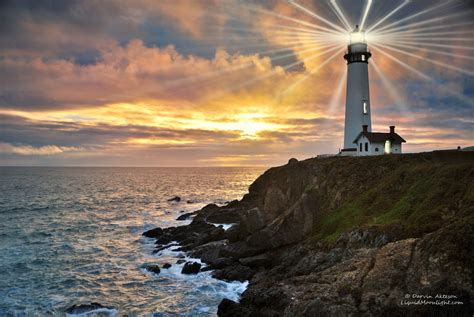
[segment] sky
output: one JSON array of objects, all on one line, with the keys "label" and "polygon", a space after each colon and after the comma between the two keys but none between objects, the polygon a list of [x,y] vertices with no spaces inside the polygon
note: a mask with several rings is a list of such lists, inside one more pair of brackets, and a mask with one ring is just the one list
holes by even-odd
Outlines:
[{"label": "sky", "polygon": [[[346,26],[329,0],[298,0],[296,6],[287,1],[227,0],[114,0],[20,0],[12,1],[0,0],[0,165],[29,166],[268,166],[285,164],[289,158],[303,159],[322,154],[337,153],[343,142],[346,63],[343,58],[347,42]],[[373,55],[369,63],[372,121],[373,131],[385,132],[394,124],[398,132],[406,141],[404,152],[416,152],[472,146],[474,117],[473,4],[469,0],[434,1],[430,0],[388,1],[374,0],[366,13],[366,30],[380,21],[379,26],[366,34]],[[367,1],[341,0],[336,2],[350,26],[362,23]]]}]

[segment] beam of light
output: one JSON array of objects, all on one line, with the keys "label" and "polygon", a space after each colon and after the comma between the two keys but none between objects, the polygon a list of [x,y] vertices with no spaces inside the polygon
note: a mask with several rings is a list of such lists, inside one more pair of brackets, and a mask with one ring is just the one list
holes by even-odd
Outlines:
[{"label": "beam of light", "polygon": [[429,76],[419,71],[407,64],[401,61],[397,58],[377,47],[377,45],[372,44],[372,48],[373,46],[377,52],[381,53],[407,69],[413,72],[424,79],[431,83],[436,84],[436,88],[443,91],[445,93],[455,97],[462,101],[467,103],[472,106],[474,106],[474,99],[466,96],[462,94],[457,93],[446,87],[442,85],[437,84],[435,80]]},{"label": "beam of light", "polygon": [[343,97],[343,91],[344,85],[346,81],[347,71],[347,67],[345,67],[338,81],[338,83],[335,91],[330,101],[329,105],[328,114],[330,115],[334,114],[334,113],[337,108]]},{"label": "beam of light", "polygon": [[407,103],[405,99],[401,97],[402,95],[396,90],[395,85],[391,82],[389,80],[382,72],[375,61],[375,59],[373,59],[371,63],[372,66],[379,78],[381,79],[382,83],[392,100],[396,105],[399,109],[401,114],[405,114],[410,112],[409,111],[407,107]]},{"label": "beam of light", "polygon": [[352,29],[351,23],[348,21],[345,15],[342,10],[339,6],[336,0],[331,0],[330,2],[336,13],[336,15],[344,25],[346,28],[346,30],[350,32]]},{"label": "beam of light", "polygon": [[400,10],[410,2],[410,0],[404,0],[404,2],[397,7],[381,19],[367,29],[367,33],[368,33],[382,23]]},{"label": "beam of light", "polygon": [[431,77],[419,71],[413,67],[402,61],[378,47],[378,45],[372,44],[371,46],[377,50],[380,53],[384,55],[395,62],[426,80],[431,81],[433,81]]},{"label": "beam of light", "polygon": [[322,17],[310,10],[295,2],[297,1],[293,0],[288,0],[289,3],[295,7],[306,13],[311,16],[321,21],[330,26],[335,30],[337,30],[341,32],[347,32],[343,28],[337,25]]},{"label": "beam of light", "polygon": [[390,42],[391,47],[392,46],[410,49],[416,50],[420,50],[424,53],[427,53],[441,55],[459,58],[466,59],[474,60],[474,56],[469,56],[453,53],[442,51],[434,50],[430,50],[423,48],[421,48],[418,44],[417,46],[413,45],[408,45]]},{"label": "beam of light", "polygon": [[[337,38],[333,38],[325,36],[305,35],[300,34],[291,36],[289,35],[278,35],[276,34],[273,40],[286,41],[291,43],[294,41],[300,41],[307,40],[313,43],[332,43],[341,41]],[[263,41],[271,42],[272,41],[261,36],[238,36],[218,35],[220,36],[206,37],[209,39],[230,41],[228,42],[233,43],[237,41],[243,41],[241,42],[249,41],[253,42],[254,41],[259,41],[260,44]],[[245,45],[241,45],[237,47],[249,47]],[[225,45],[225,47],[229,47],[229,45]]]},{"label": "beam of light", "polygon": [[377,36],[381,36],[397,34],[407,34],[420,32],[425,31],[429,31],[443,29],[457,27],[466,27],[474,24],[474,20],[470,22],[464,22],[460,23],[446,24],[431,26],[426,27],[418,28],[402,31],[395,31],[393,32],[391,31],[375,32],[371,34],[377,33]]},{"label": "beam of light", "polygon": [[463,73],[472,76],[474,76],[474,72],[472,71],[467,70],[441,62],[428,58],[423,57],[416,54],[411,53],[389,46],[391,45],[386,45],[378,43],[377,45],[384,48],[409,56],[428,62],[435,64],[439,66],[443,67]]},{"label": "beam of light", "polygon": [[[285,26],[281,25],[275,26],[276,25],[263,24],[262,27],[275,33],[274,29],[277,32],[288,32],[299,33],[312,34],[327,35],[327,32],[318,31],[313,29],[297,27]],[[249,33],[262,33],[262,30],[252,30],[248,28],[240,27],[234,27],[226,26],[221,29],[221,31],[231,30],[236,31],[241,31]]]},{"label": "beam of light", "polygon": [[[311,27],[316,30],[320,30],[337,35],[341,34],[340,33],[340,32],[318,25],[304,21],[280,14],[270,11],[261,9],[261,8],[250,7],[249,10],[265,14],[279,18],[306,26]],[[347,32],[341,28],[344,33]]]},{"label": "beam of light", "polygon": [[[394,30],[405,27],[406,26],[401,26],[397,28],[392,28],[395,26],[424,14],[428,13],[439,8],[444,6],[452,2],[454,0],[444,0],[439,4],[430,8],[421,11],[417,13],[402,19],[396,21],[392,23],[382,27],[377,30],[374,31],[376,32],[380,32],[386,30]],[[435,18],[439,20],[441,18]]]},{"label": "beam of light", "polygon": [[[409,41],[401,40],[397,40],[393,42],[405,44],[410,44],[419,46],[430,47],[453,48],[456,49],[470,50],[474,50],[474,47],[455,45],[439,44],[422,42],[421,44],[419,41]],[[383,41],[379,41],[375,42],[378,44]],[[387,43],[386,41],[382,43]],[[372,45],[375,44],[375,43],[372,43]]]},{"label": "beam of light", "polygon": [[409,38],[410,37],[414,37],[423,36],[430,37],[444,35],[466,35],[466,33],[470,33],[470,31],[466,30],[459,30],[457,31],[434,32],[399,32],[388,34],[385,37],[397,36]]},{"label": "beam of light", "polygon": [[369,14],[372,3],[372,0],[366,0],[366,4],[364,13],[362,19],[360,23],[360,30],[363,30],[368,14]]},{"label": "beam of light", "polygon": [[345,47],[335,53],[330,57],[328,58],[322,63],[310,70],[310,72],[306,74],[301,78],[296,81],[292,84],[279,95],[286,95],[286,94],[292,90],[297,86],[314,74],[326,65],[331,61],[337,56],[341,56],[339,54],[344,51]]},{"label": "beam of light", "polygon": [[[434,18],[418,22],[405,25],[395,28],[387,30],[388,31],[400,31],[412,28],[412,27],[422,25],[438,22],[442,22],[446,19],[463,16],[464,15],[469,14],[473,11],[465,11],[467,12],[463,12]],[[377,31],[373,32],[377,35],[378,33]]]},{"label": "beam of light", "polygon": [[386,42],[393,40],[394,41],[401,40],[418,41],[423,42],[436,41],[434,42],[441,41],[457,41],[470,42],[474,41],[474,38],[458,37],[433,37],[427,36],[429,37],[421,36],[407,36],[409,37],[403,36],[393,36],[395,37],[387,38]]},{"label": "beam of light", "polygon": [[[255,66],[255,63],[249,62],[244,64],[228,67],[224,69],[211,71],[203,73],[190,77],[179,78],[163,83],[160,87],[171,88],[180,85],[191,84],[197,82],[202,82],[203,79],[207,79],[218,76],[223,75],[235,71],[239,71]],[[294,52],[281,55],[277,55],[276,57],[271,57],[271,60],[274,61],[295,56]],[[300,51],[301,53],[314,51],[320,49],[320,46],[314,45],[307,49]],[[271,50],[261,53],[271,53],[279,50]],[[181,87],[185,89],[185,86]]]},{"label": "beam of light", "polygon": [[[201,83],[203,79],[215,77],[233,71],[237,71],[245,69],[256,65],[251,62],[245,64],[227,68],[222,70],[212,71],[205,73],[200,74],[196,76],[177,79],[162,85],[166,88],[170,88],[178,86],[183,86],[176,91],[178,91],[187,87],[182,85],[196,82]],[[232,88],[224,90],[219,94],[214,95],[214,99],[221,95],[225,93],[231,92],[249,85],[255,82],[262,80],[266,78],[277,74],[280,70],[273,70],[267,74],[255,78]],[[303,63],[307,61],[328,53],[338,48],[341,45],[333,45],[329,49],[322,51],[307,58],[290,64],[280,68],[285,70]],[[286,54],[283,56],[279,56],[275,58],[272,58],[272,60],[276,60],[290,57],[290,54]],[[316,50],[319,48],[317,47],[312,50]]]},{"label": "beam of light", "polygon": [[312,55],[311,56],[295,62],[289,64],[281,67],[278,69],[273,70],[269,73],[252,79],[239,85],[227,90],[227,92],[231,91],[235,91],[251,84],[270,77],[275,75],[281,72],[281,69],[286,70],[302,64],[309,61],[334,51],[338,49],[340,49],[340,45],[334,45],[333,47]]}]

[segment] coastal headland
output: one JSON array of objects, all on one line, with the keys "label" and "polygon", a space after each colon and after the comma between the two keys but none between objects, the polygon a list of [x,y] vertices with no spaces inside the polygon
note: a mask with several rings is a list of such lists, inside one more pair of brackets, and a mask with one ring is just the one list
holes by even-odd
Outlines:
[{"label": "coastal headland", "polygon": [[[145,232],[145,236],[155,238],[157,251],[178,243],[181,250],[205,263],[201,270],[213,270],[213,276],[220,279],[250,282],[239,303],[224,299],[219,306],[218,316],[447,316],[472,316],[474,309],[474,247],[474,152],[454,151],[437,151],[424,153],[370,157],[338,157],[316,158],[299,161],[292,159],[286,165],[269,169],[251,184],[248,193],[239,201],[233,201],[224,206],[209,205],[193,213],[190,225],[167,228],[158,228]],[[214,224],[233,224],[228,230]]]}]

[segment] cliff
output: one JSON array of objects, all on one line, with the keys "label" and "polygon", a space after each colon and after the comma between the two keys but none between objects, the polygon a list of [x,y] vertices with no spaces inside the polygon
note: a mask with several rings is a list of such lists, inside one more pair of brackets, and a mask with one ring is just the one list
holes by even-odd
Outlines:
[{"label": "cliff", "polygon": [[[472,246],[474,239],[474,152],[444,151],[439,152],[371,157],[338,157],[311,159],[299,162],[292,159],[287,165],[269,169],[253,183],[241,201],[234,201],[223,207],[209,205],[196,213],[191,225],[151,231],[144,234],[157,238],[157,248],[165,248],[170,241],[178,241],[184,250],[204,261],[215,277],[230,280],[251,280],[239,304],[225,299],[219,306],[219,316],[328,316],[435,315],[472,316],[474,309],[473,271],[474,253]],[[227,232],[208,223],[236,223]]]}]

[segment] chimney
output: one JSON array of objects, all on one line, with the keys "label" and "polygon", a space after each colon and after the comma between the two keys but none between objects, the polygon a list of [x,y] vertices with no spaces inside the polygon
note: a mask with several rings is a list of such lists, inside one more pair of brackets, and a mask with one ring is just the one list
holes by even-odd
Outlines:
[{"label": "chimney", "polygon": [[362,126],[363,130],[364,133],[368,132],[368,125],[364,125]]},{"label": "chimney", "polygon": [[395,126],[390,126],[390,134],[394,134],[395,132]]}]

